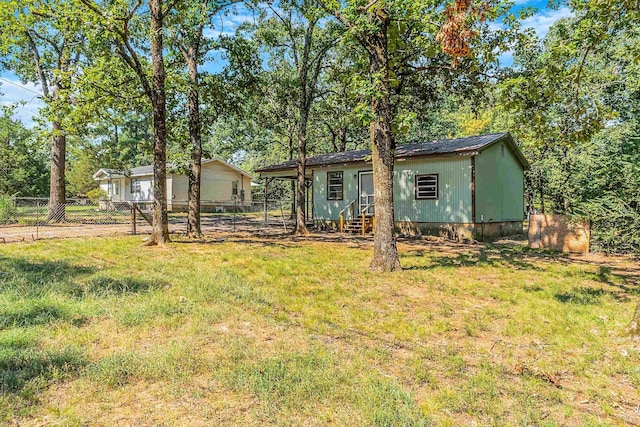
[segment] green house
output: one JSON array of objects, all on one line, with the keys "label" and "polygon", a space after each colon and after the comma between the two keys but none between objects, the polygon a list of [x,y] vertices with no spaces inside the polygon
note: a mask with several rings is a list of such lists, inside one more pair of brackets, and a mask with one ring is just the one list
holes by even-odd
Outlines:
[{"label": "green house", "polygon": [[[395,219],[398,232],[406,235],[427,234],[436,235],[441,234],[454,235],[460,238],[480,238],[521,233],[525,214],[524,199],[524,172],[530,166],[509,133],[499,133],[397,146],[393,184]],[[323,227],[338,228],[344,231],[375,231],[375,203],[370,150],[355,150],[314,156],[307,158],[307,179],[311,184],[309,213],[316,224]],[[294,160],[257,170],[261,177],[268,179],[295,179],[297,162]]]}]

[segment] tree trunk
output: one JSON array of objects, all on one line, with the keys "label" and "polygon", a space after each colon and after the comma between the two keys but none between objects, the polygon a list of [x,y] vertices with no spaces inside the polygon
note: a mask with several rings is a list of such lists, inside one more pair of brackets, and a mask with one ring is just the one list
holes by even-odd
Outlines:
[{"label": "tree trunk", "polygon": [[386,12],[382,9],[377,9],[376,15],[379,32],[368,37],[368,48],[370,63],[370,74],[378,79],[378,95],[373,98],[371,105],[374,117],[370,127],[370,133],[372,145],[372,154],[374,189],[375,215],[374,255],[370,265],[371,270],[388,272],[401,270],[394,226],[393,183],[395,144],[392,133],[392,115],[390,94],[387,33],[389,22]]},{"label": "tree trunk", "polygon": [[202,150],[201,129],[199,105],[199,95],[197,61],[197,52],[195,47],[189,47],[187,55],[187,62],[191,84],[188,94],[188,105],[190,144],[189,179],[188,198],[188,212],[187,235],[191,238],[197,238],[202,237],[200,215],[201,207],[200,203],[201,185],[201,170]]},{"label": "tree trunk", "polygon": [[64,221],[65,217],[66,189],[65,180],[66,140],[66,136],[59,121],[55,121],[52,125],[51,156],[50,187],[49,209],[48,218],[50,222],[60,222]]},{"label": "tree trunk", "polygon": [[[307,122],[309,111],[303,111],[305,105],[307,104],[305,91],[302,89],[301,102],[304,98],[304,102],[300,108],[300,121],[298,125],[298,185],[296,201],[296,227],[294,234],[306,236],[309,232],[305,215],[307,195],[306,196],[307,187],[304,182],[305,180],[307,157]],[[305,81],[303,86],[307,86]]]},{"label": "tree trunk", "polygon": [[633,317],[629,325],[626,330],[626,334],[633,337],[640,338],[640,300],[637,306]]},{"label": "tree trunk", "polygon": [[[292,220],[296,218],[296,181],[293,179],[290,183],[291,210],[290,217]],[[289,160],[293,160],[293,138],[291,135],[289,138]]]},{"label": "tree trunk", "polygon": [[338,129],[338,135],[340,143],[339,147],[339,151],[342,152],[346,151],[347,139],[347,129],[344,127],[342,127]]},{"label": "tree trunk", "polygon": [[296,226],[294,234],[301,235],[308,235],[309,232],[306,226],[306,220],[305,216],[306,206],[306,187],[305,183],[306,163],[306,120],[302,119],[298,135],[299,146],[298,153],[297,178],[296,217]]},{"label": "tree trunk", "polygon": [[149,6],[151,14],[151,47],[152,69],[152,93],[153,115],[154,157],[154,192],[153,231],[148,245],[164,245],[169,239],[167,204],[166,195],[166,109],[165,80],[165,72],[163,58],[163,21],[162,0],[149,0]]}]

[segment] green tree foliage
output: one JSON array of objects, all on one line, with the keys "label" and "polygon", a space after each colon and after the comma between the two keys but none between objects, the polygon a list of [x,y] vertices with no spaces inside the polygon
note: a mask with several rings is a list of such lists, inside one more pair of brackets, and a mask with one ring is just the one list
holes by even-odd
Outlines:
[{"label": "green tree foliage", "polygon": [[66,190],[65,184],[67,136],[72,132],[78,116],[74,113],[76,101],[74,81],[79,73],[79,64],[85,53],[85,41],[80,30],[82,24],[70,1],[58,0],[20,0],[0,3],[0,20],[4,25],[0,33],[0,64],[18,75],[25,81],[36,82],[40,84],[46,106],[40,113],[50,124],[46,131],[51,139],[49,206],[50,219],[60,221],[64,219]]},{"label": "green tree foliage", "polygon": [[14,120],[12,116],[15,108],[2,107],[0,118],[0,195],[17,196],[47,196],[49,191],[48,158],[41,148],[41,144],[32,130],[27,129],[21,122]]},{"label": "green tree foliage", "polygon": [[576,149],[577,164],[581,167],[575,169],[575,176],[570,180],[575,196],[575,214],[592,222],[592,245],[594,249],[612,252],[640,252],[640,139],[637,134],[640,128],[636,126],[618,126],[606,129],[598,134],[589,142]]},{"label": "green tree foliage", "polygon": [[168,216],[166,195],[167,109],[167,94],[164,39],[166,20],[174,3],[165,6],[161,0],[138,1],[134,3],[85,0],[78,0],[77,5],[77,13],[82,14],[87,23],[87,37],[96,48],[101,48],[101,55],[96,55],[104,59],[116,56],[135,77],[139,89],[144,96],[152,113],[153,144],[153,224],[151,237],[148,242],[149,245],[162,245],[169,241]]},{"label": "green tree foliage", "polygon": [[518,137],[532,165],[526,181],[528,203],[540,211],[578,215],[592,221],[594,248],[612,251],[640,251],[637,238],[640,214],[637,208],[637,174],[638,156],[633,154],[637,144],[633,138],[638,132],[637,120],[640,109],[640,68],[636,59],[640,53],[639,22],[611,23],[604,36],[606,43],[597,42],[593,33],[584,34],[588,27],[597,34],[602,34],[604,23],[582,4],[576,10],[576,16],[561,20],[552,27],[544,40],[539,41],[533,37],[519,44],[515,57],[516,67],[506,73],[506,78],[496,86],[498,104],[493,108],[491,122],[501,123]]},{"label": "green tree foliage", "polygon": [[102,160],[99,155],[99,148],[89,143],[84,143],[77,146],[71,146],[69,152],[69,166],[67,174],[67,190],[72,196],[79,197],[86,197],[89,192],[98,186],[97,182],[92,179],[97,170],[103,167]]}]

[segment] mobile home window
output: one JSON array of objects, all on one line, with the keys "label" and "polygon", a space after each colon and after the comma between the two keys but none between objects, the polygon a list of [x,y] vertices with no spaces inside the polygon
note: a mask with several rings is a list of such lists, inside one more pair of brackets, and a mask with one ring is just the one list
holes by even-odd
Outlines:
[{"label": "mobile home window", "polygon": [[141,184],[139,179],[132,179],[131,182],[131,194],[140,193],[141,189]]},{"label": "mobile home window", "polygon": [[238,181],[232,181],[232,195],[237,196],[238,194]]},{"label": "mobile home window", "polygon": [[416,175],[415,180],[415,198],[418,199],[430,200],[434,200],[438,199],[439,190],[438,192],[439,177],[438,174],[431,174],[427,175]]},{"label": "mobile home window", "polygon": [[327,200],[343,200],[343,171],[337,172],[327,172]]}]

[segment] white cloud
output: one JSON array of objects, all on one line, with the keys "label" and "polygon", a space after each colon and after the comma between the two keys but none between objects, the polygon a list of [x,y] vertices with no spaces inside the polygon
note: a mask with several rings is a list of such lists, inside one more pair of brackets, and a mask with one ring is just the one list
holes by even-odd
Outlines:
[{"label": "white cloud", "polygon": [[39,109],[43,107],[44,103],[40,98],[41,90],[39,86],[32,83],[23,84],[18,79],[0,76],[0,105],[15,105],[23,102],[25,104],[17,106],[14,118],[21,120],[27,126],[34,126],[33,117],[38,115]]},{"label": "white cloud", "polygon": [[213,27],[205,29],[204,34],[207,37],[230,36],[234,34],[236,29],[243,23],[252,21],[255,19],[254,12],[244,4],[240,4],[228,11],[227,13],[219,14],[212,19]]},{"label": "white cloud", "polygon": [[[556,10],[545,9],[526,19],[521,22],[523,29],[531,28],[535,31],[537,36],[542,39],[546,36],[551,26],[560,19],[571,16],[572,14],[571,10],[567,7],[563,7]],[[509,51],[500,53],[499,58],[500,63],[504,66],[511,66],[513,63],[513,51],[511,48]],[[487,24],[491,31],[499,30],[504,28],[504,25],[500,22],[491,22]],[[516,0],[516,4],[522,5],[531,2],[528,0]]]},{"label": "white cloud", "polygon": [[563,7],[556,10],[544,10],[522,21],[523,28],[533,28],[538,36],[539,38],[544,38],[548,32],[550,27],[557,21],[562,18],[568,17],[572,15],[571,10],[567,7]]}]

